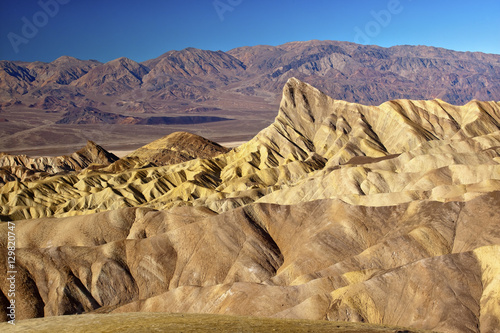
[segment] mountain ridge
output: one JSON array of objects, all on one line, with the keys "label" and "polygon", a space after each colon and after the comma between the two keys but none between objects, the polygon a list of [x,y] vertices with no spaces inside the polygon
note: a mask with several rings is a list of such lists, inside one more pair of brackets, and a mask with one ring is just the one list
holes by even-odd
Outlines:
[{"label": "mountain ridge", "polygon": [[[462,52],[426,46],[395,46],[388,48],[361,45],[345,42],[315,40],[304,42],[292,42],[276,46],[263,45],[235,48],[226,52],[204,50],[189,48],[179,51],[169,51],[159,57],[138,63],[128,58],[127,63],[135,65],[137,73],[131,71],[137,82],[125,82],[122,88],[105,89],[106,93],[124,93],[119,90],[140,88],[144,76],[146,91],[162,89],[172,85],[168,82],[182,83],[186,77],[195,78],[198,83],[190,83],[195,86],[201,84],[204,88],[213,89],[201,78],[208,75],[212,81],[226,85],[232,82],[240,82],[238,75],[252,79],[254,90],[264,87],[276,91],[276,83],[281,87],[291,75],[286,72],[292,71],[293,76],[300,74],[299,78],[319,87],[334,98],[363,103],[381,103],[398,97],[387,92],[382,95],[371,87],[373,93],[371,99],[366,99],[368,95],[359,95],[354,88],[348,95],[331,87],[331,78],[320,78],[328,72],[346,83],[341,83],[346,90],[351,85],[359,86],[361,82],[355,78],[358,74],[370,75],[384,85],[386,91],[390,86],[401,98],[418,99],[441,98],[453,104],[464,103],[475,98],[481,100],[498,99],[498,75],[500,71],[500,55],[471,52]],[[97,72],[94,67],[109,67],[126,58],[119,58],[103,64],[93,61],[84,61],[69,57],[63,57],[44,65],[51,66],[62,61],[74,63],[79,62],[79,73],[70,81],[49,81],[55,83],[70,83],[75,80],[81,83],[71,83],[81,87],[94,87],[96,83],[91,82],[105,74]],[[478,74],[491,82],[489,91],[482,82],[474,96],[470,91],[461,95],[452,89],[464,90],[467,76],[471,86],[474,74]],[[22,79],[18,81],[18,85],[28,85],[35,81],[34,77],[39,77],[36,63],[11,62],[3,61],[4,66],[11,64],[17,66],[27,65],[26,69],[35,75],[33,78],[15,74]],[[3,67],[4,89],[6,81],[16,68]],[[409,95],[391,85],[391,81],[401,87],[417,85],[416,89],[409,89]],[[422,89],[424,93],[416,93],[424,82],[433,89]],[[425,71],[417,76],[415,70]],[[110,74],[116,75],[117,67]],[[26,93],[27,86],[21,92]],[[97,77],[89,80],[92,75]],[[117,77],[115,81],[122,79]]]},{"label": "mountain ridge", "polygon": [[38,157],[32,158],[25,155],[16,156],[3,153],[0,152],[0,186],[9,181],[21,181],[42,179],[50,175],[75,171],[81,171],[92,166],[96,168],[106,166],[118,160],[118,157],[104,149],[104,148],[89,140],[85,147],[68,156],[48,157]]}]

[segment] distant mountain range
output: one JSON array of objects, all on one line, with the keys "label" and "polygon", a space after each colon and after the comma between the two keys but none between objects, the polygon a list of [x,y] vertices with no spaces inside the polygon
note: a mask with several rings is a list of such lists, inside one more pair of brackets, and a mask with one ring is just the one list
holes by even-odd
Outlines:
[{"label": "distant mountain range", "polygon": [[[144,112],[161,111],[170,103],[189,105],[209,100],[222,102],[221,95],[254,97],[270,100],[278,104],[282,87],[289,78],[294,77],[314,85],[335,99],[374,105],[395,99],[440,99],[453,104],[464,104],[473,99],[482,100],[500,100],[500,55],[468,52],[458,52],[440,48],[421,46],[397,46],[388,48],[333,41],[315,41],[293,42],[277,46],[265,46],[241,47],[225,52],[189,48],[179,51],[170,51],[156,58],[141,63],[125,58],[121,58],[105,63],[92,60],[79,60],[65,55],[50,63],[9,61],[0,61],[0,99],[3,104],[28,97],[64,99],[64,103],[71,101],[80,107],[91,106],[93,98],[87,97],[95,94],[113,96],[119,101],[118,110],[132,110]],[[62,109],[69,110],[73,105],[66,105]]]}]

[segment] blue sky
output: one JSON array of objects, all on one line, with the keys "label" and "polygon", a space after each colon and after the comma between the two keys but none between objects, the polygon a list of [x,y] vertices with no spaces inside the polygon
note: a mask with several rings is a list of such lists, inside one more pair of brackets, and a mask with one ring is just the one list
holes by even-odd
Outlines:
[{"label": "blue sky", "polygon": [[386,47],[403,44],[436,46],[461,51],[477,51],[500,54],[500,0],[475,1],[421,0],[289,0],[285,1],[269,0],[147,0],[137,1],[123,0],[0,0],[0,60],[42,61],[49,62],[63,55],[73,56],[80,59],[95,59],[104,62],[124,56],[140,62],[156,57],[170,50],[178,50],[188,47],[224,51],[241,46],[250,46],[262,44],[277,45],[292,41],[318,40],[337,40],[379,45]]}]

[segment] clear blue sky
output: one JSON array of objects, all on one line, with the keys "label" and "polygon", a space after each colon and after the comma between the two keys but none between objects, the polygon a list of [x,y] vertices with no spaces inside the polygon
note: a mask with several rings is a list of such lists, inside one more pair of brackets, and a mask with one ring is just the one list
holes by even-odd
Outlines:
[{"label": "clear blue sky", "polygon": [[104,62],[124,56],[140,62],[156,57],[170,50],[178,50],[188,47],[224,51],[241,46],[251,46],[260,44],[277,45],[292,41],[318,40],[337,40],[379,45],[385,47],[404,44],[437,46],[460,51],[477,51],[500,54],[500,0],[475,1],[445,0],[286,0],[174,0],[39,0],[43,4],[47,4],[45,11],[37,0],[0,0],[0,60],[42,61],[49,62],[64,54],[82,59],[95,59]]}]

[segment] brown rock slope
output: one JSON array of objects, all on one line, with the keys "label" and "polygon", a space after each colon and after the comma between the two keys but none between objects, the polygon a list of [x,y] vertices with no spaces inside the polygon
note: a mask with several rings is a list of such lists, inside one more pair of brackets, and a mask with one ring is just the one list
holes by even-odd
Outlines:
[{"label": "brown rock slope", "polygon": [[[500,215],[497,209],[500,203],[500,103],[474,101],[459,107],[439,101],[390,101],[375,108],[331,99],[307,84],[291,78],[284,87],[280,111],[274,123],[244,145],[217,156],[191,160],[171,165],[153,166],[148,160],[191,149],[175,142],[192,142],[196,151],[203,139],[180,133],[162,139],[132,154],[139,162],[63,175],[49,176],[40,181],[7,182],[0,190],[2,219],[16,219],[19,319],[85,312],[185,312],[354,321],[450,332],[494,332],[500,324],[500,262]],[[1,302],[6,304],[6,279],[0,275]],[[6,254],[0,256],[5,266]],[[4,222],[2,235],[8,230]]]},{"label": "brown rock slope", "polygon": [[97,90],[102,93],[106,94],[110,94],[122,93],[131,89],[138,87],[142,84],[142,78],[149,72],[148,68],[129,59],[124,57],[122,57],[106,63],[98,65],[89,70],[87,74],[74,81],[71,82],[71,85],[86,88],[90,90]]},{"label": "brown rock slope", "polygon": [[125,157],[130,158],[138,159],[143,163],[153,163],[158,166],[176,164],[199,158],[206,159],[211,158],[229,151],[230,150],[214,142],[194,134],[183,132],[175,132],[140,148]]},{"label": "brown rock slope", "polygon": [[67,56],[63,56],[49,63],[45,63],[37,61],[29,63],[14,61],[0,61],[0,97],[11,97],[14,95],[20,95],[25,94],[32,88],[40,88],[48,86],[56,90],[58,85],[67,85],[88,73],[94,67],[100,65],[99,61],[91,60],[86,61]]},{"label": "brown rock slope", "polygon": [[174,132],[150,143],[138,149],[127,155],[105,168],[101,169],[102,171],[115,173],[133,169],[140,169],[177,164],[197,159],[205,159],[212,158],[221,154],[227,153],[229,149],[209,140],[194,134],[185,132]]},{"label": "brown rock slope", "polygon": [[499,77],[499,56],[492,54],[461,52],[426,46],[396,46],[384,48],[373,45],[362,45],[345,42],[312,40],[310,41],[292,42],[276,46],[261,45],[250,47],[240,47],[226,52],[244,63],[249,80],[242,81],[239,88],[245,93],[255,93],[264,88],[269,91],[279,92],[284,83],[291,77],[296,77],[317,87],[335,98],[359,103],[375,105],[391,99],[427,99],[438,98],[454,104],[464,104],[472,99],[487,100],[498,99]]},{"label": "brown rock slope", "polygon": [[[19,221],[16,225],[17,241],[17,319],[94,311],[133,312],[137,311],[209,313],[355,321],[429,329],[447,332],[492,332],[499,323],[499,277],[500,234],[498,230],[500,192],[493,192],[470,201],[443,203],[424,201],[385,207],[355,206],[329,199],[286,206],[255,204],[220,214],[202,208],[185,207],[162,211],[138,208],[129,208],[87,216]],[[6,283],[2,282],[1,288],[5,296]]]}]

